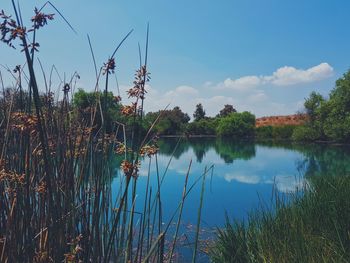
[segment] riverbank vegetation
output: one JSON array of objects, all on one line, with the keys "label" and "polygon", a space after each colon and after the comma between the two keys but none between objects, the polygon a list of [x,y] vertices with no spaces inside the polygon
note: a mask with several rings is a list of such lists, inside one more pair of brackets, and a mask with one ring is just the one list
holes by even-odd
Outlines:
[{"label": "riverbank vegetation", "polygon": [[347,71],[341,78],[336,81],[334,89],[330,93],[328,99],[323,97],[322,95],[316,92],[312,92],[305,102],[304,106],[309,117],[309,121],[303,126],[297,128],[292,138],[299,141],[331,141],[347,143],[350,142],[350,71]]},{"label": "riverbank vegetation", "polygon": [[269,210],[264,207],[250,214],[246,222],[232,222],[227,218],[226,227],[217,231],[217,239],[211,250],[211,261],[221,263],[232,262],[350,262],[350,228],[348,223],[350,216],[350,202],[348,197],[350,193],[350,175],[323,176],[308,177],[308,185],[304,186],[303,193],[295,193],[284,198],[276,194],[274,202],[273,209]]},{"label": "riverbank vegetation", "polygon": [[297,126],[293,125],[281,125],[279,126],[266,126],[256,127],[255,130],[255,139],[260,140],[291,140]]},{"label": "riverbank vegetation", "polygon": [[[255,125],[255,116],[248,112],[237,112],[232,105],[224,105],[222,110],[214,117],[207,117],[205,110],[202,104],[197,104],[193,114],[192,122],[189,115],[185,113],[177,106],[170,110],[161,110],[157,112],[150,112],[146,113],[142,123],[136,123],[141,133],[145,134],[157,117],[161,116],[152,129],[152,133],[162,136],[210,136],[227,137],[235,139],[239,138],[263,140],[282,140],[305,141],[311,142],[318,141],[322,141],[348,143],[350,140],[350,107],[350,71],[336,81],[335,87],[330,93],[328,99],[313,91],[304,103],[305,113],[284,118],[297,118],[294,124],[287,124],[275,122],[273,125],[265,124],[259,120],[259,125]],[[93,101],[94,94],[79,90],[74,96],[74,105],[80,113],[85,110],[85,105],[89,105],[89,101]],[[118,101],[109,103],[111,106],[108,115],[107,122],[121,118],[118,108],[123,107]],[[113,101],[113,94],[108,94],[109,101]]]},{"label": "riverbank vegetation", "polygon": [[[165,136],[215,136],[237,138],[253,138],[255,129],[255,116],[248,112],[237,112],[232,105],[224,105],[224,108],[220,111],[216,117],[207,117],[202,104],[198,104],[194,112],[192,123],[190,116],[182,111],[178,105],[171,109],[160,110],[156,112],[148,112],[144,114],[144,118],[136,120],[136,124],[138,131],[142,134],[146,134],[150,127],[152,126],[151,134]],[[81,89],[73,95],[73,107],[86,119],[90,119],[89,113],[90,103],[95,101],[101,94],[94,92],[86,92]],[[123,105],[114,97],[113,93],[109,92],[107,98],[108,105],[110,105],[106,114],[106,122],[109,128],[116,120],[126,123],[132,122],[120,113],[120,109]],[[95,121],[97,126],[100,126],[101,121],[99,117]],[[126,133],[130,135],[129,131]]]},{"label": "riverbank vegetation", "polygon": [[[167,170],[162,174],[158,169],[157,152],[166,152],[171,159],[178,154],[177,143],[171,148],[165,149],[158,140],[158,136],[175,135],[189,137],[197,135],[217,136],[221,138],[211,145],[226,163],[253,158],[256,149],[251,144],[223,139],[265,139],[324,140],[349,141],[350,73],[345,74],[337,83],[328,100],[313,92],[304,105],[311,120],[303,126],[255,127],[255,116],[249,112],[237,112],[232,105],[224,105],[216,117],[207,117],[203,104],[197,104],[192,119],[177,106],[155,112],[144,112],[144,103],[147,83],[150,79],[147,62],[148,44],[148,29],[146,38],[145,51],[132,86],[126,93],[133,103],[123,105],[121,97],[111,90],[111,77],[116,71],[115,56],[132,31],[127,34],[116,47],[106,61],[99,67],[94,63],[96,78],[95,91],[87,92],[81,89],[74,92],[79,75],[75,73],[67,80],[61,81],[58,85],[63,95],[61,99],[55,99],[51,78],[54,67],[47,72],[36,58],[40,46],[36,33],[53,21],[56,15],[43,13],[43,9],[49,6],[53,7],[72,30],[72,26],[49,1],[42,9],[36,9],[28,27],[24,25],[18,5],[13,0],[14,18],[0,11],[1,41],[11,48],[21,48],[26,62],[11,69],[5,67],[13,85],[7,89],[0,71],[2,92],[0,108],[0,262],[162,262],[176,259],[176,250],[184,203],[193,188],[202,180],[201,201],[204,193],[204,181],[211,168],[206,168],[190,186],[188,182],[191,166],[190,160],[182,191],[178,197],[179,202],[169,221],[165,222],[163,215],[162,186]],[[275,212],[261,211],[251,217],[248,225],[228,222],[226,229],[220,230],[217,243],[212,249],[214,261],[225,262],[227,256],[245,262],[249,259],[280,262],[295,255],[301,262],[305,259],[326,260],[327,256],[340,261],[349,259],[349,235],[348,222],[350,205],[346,199],[349,187],[348,176],[338,178],[328,177],[315,179],[302,197],[297,195],[287,202],[277,199]],[[145,195],[140,212],[135,210],[137,198],[141,159],[149,163],[147,178],[150,178],[150,166],[155,164],[157,185],[153,189],[147,180],[146,189],[141,189]],[[200,229],[202,201],[198,210],[195,239],[190,242],[194,246],[192,258],[196,259]],[[202,160],[207,146],[196,140],[192,140],[198,162]],[[112,182],[117,175],[120,183],[112,190]],[[311,249],[321,249],[317,257],[311,253]],[[90,52],[94,59],[92,44],[89,37]],[[43,76],[42,85],[38,81],[38,74]],[[294,250],[287,249],[289,242]],[[175,227],[175,231],[169,232],[171,226]],[[274,235],[271,245],[267,242]]]}]

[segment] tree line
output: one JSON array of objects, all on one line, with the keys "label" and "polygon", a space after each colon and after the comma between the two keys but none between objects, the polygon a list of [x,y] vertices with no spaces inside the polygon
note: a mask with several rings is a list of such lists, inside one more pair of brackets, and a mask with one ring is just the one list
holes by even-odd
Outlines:
[{"label": "tree line", "polygon": [[305,125],[296,128],[293,134],[293,139],[301,141],[325,141],[350,142],[350,69],[340,78],[336,81],[335,86],[331,91],[328,98],[326,98],[319,93],[314,91],[310,95],[305,101],[304,106],[310,120]]},{"label": "tree line", "polygon": [[[192,122],[189,115],[181,110],[177,105],[172,109],[160,110],[156,112],[149,112],[145,114],[143,119],[137,123],[138,128],[144,133],[151,127],[154,134],[166,136],[167,135],[183,135],[187,136],[196,135],[213,135],[240,137],[249,137],[254,134],[255,122],[255,116],[248,112],[244,112],[238,113],[232,105],[224,105],[223,109],[214,117],[207,117],[203,106],[200,102],[195,108]],[[89,109],[91,103],[95,103],[97,98],[102,95],[97,92],[87,92],[81,89],[74,94],[73,101],[73,105],[81,115],[82,119],[90,120],[90,116]],[[106,119],[109,128],[113,128],[113,121],[119,121],[127,124],[132,122],[120,113],[123,106],[119,100],[114,98],[113,93],[109,91],[107,100],[108,110]],[[101,119],[96,117],[96,126],[100,125]]]},{"label": "tree line", "polygon": [[[327,98],[314,91],[305,99],[304,108],[308,117],[305,125],[294,126],[290,125],[255,127],[255,115],[247,111],[237,112],[233,105],[225,104],[215,117],[208,117],[202,104],[198,103],[195,107],[192,122],[189,115],[176,106],[172,109],[161,110],[154,112],[143,113],[143,118],[134,122],[132,118],[122,114],[123,106],[119,96],[115,96],[112,92],[108,92],[105,97],[101,92],[88,92],[81,89],[74,93],[71,106],[73,114],[77,114],[81,122],[89,122],[92,118],[91,114],[95,114],[94,118],[95,122],[94,126],[97,131],[104,120],[107,131],[112,132],[117,123],[125,123],[126,133],[130,133],[132,124],[144,135],[152,127],[152,134],[163,136],[178,135],[192,136],[201,135],[240,138],[277,139],[290,139],[296,141],[325,141],[350,142],[350,70],[335,82],[334,87]],[[11,101],[14,110],[22,111],[21,106],[28,99],[28,94],[23,91],[8,89],[3,90],[0,103],[0,113],[2,116]],[[106,113],[102,121],[101,107],[95,112],[91,111],[92,106],[102,99],[106,99]],[[53,98],[46,94],[40,96],[44,107],[50,99],[52,105]]]}]

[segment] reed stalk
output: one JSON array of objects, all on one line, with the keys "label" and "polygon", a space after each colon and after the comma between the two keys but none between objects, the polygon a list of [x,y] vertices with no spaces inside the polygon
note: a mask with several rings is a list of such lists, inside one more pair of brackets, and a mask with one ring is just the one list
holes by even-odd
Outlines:
[{"label": "reed stalk", "polygon": [[[96,97],[85,110],[77,108],[72,98],[78,77],[75,71],[69,79],[61,78],[56,67],[52,66],[47,77],[42,61],[35,58],[39,47],[37,31],[55,18],[53,14],[44,14],[44,9],[53,8],[71,29],[75,31],[68,21],[56,7],[48,1],[41,9],[36,9],[30,26],[24,26],[19,5],[11,0],[16,19],[9,23],[10,18],[4,13],[0,14],[3,25],[15,38],[1,40],[10,46],[15,46],[18,39],[23,49],[25,64],[17,69],[17,74],[10,73],[16,82],[13,92],[7,99],[2,72],[0,74],[3,97],[0,102],[3,107],[0,123],[0,262],[7,262],[148,262],[154,259],[159,262],[165,262],[164,255],[168,253],[166,245],[166,234],[171,222],[163,227],[163,212],[164,204],[161,193],[162,184],[170,164],[171,158],[163,174],[159,171],[156,147],[147,148],[153,140],[152,129],[161,117],[161,113],[143,136],[136,125],[142,121],[146,84],[149,80],[147,60],[149,32],[149,24],[147,28],[145,60],[137,71],[134,87],[128,93],[134,100],[134,106],[121,105],[123,116],[132,120],[131,129],[121,120],[115,120],[109,131],[107,125],[109,105],[108,98],[111,87],[111,75],[115,73],[115,58],[119,49],[131,34],[132,30],[120,41],[105,64],[98,70],[90,36],[88,40],[96,75],[95,91]],[[136,211],[138,188],[139,164],[144,158],[149,158],[149,169],[142,211]],[[172,218],[179,212],[176,234],[171,253],[173,254],[185,201],[192,188],[187,189],[188,179],[187,173],[181,201]],[[63,89],[63,98],[55,100],[52,91],[53,83],[52,78],[55,71],[60,81],[58,87]],[[122,158],[121,167],[117,172],[120,177],[120,184],[116,189],[112,189],[112,182],[115,176],[114,158]],[[156,170],[157,189],[151,189],[151,166],[153,159]],[[44,82],[42,88],[38,76],[36,61]],[[118,146],[123,146],[125,151],[116,153]],[[140,216],[139,229],[137,225],[135,215]],[[131,114],[127,115],[127,109],[132,109]],[[104,86],[101,92],[99,86]]]}]

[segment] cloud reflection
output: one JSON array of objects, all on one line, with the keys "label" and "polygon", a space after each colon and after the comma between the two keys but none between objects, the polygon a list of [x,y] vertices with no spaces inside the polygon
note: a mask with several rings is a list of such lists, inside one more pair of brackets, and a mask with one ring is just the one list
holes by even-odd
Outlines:
[{"label": "cloud reflection", "polygon": [[303,188],[307,182],[307,180],[303,178],[290,175],[286,175],[282,174],[274,176],[263,176],[256,174],[251,174],[244,172],[234,172],[232,173],[227,173],[223,176],[226,181],[230,183],[234,181],[245,184],[275,184],[276,189],[280,192],[287,193],[295,192],[303,189]]}]

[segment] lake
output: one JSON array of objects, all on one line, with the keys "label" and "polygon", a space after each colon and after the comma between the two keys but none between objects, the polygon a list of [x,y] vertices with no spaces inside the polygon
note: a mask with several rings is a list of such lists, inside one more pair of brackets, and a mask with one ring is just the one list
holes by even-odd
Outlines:
[{"label": "lake", "polygon": [[[166,225],[178,207],[181,200],[186,175],[189,170],[189,179],[188,188],[202,176],[205,170],[209,169],[206,175],[201,218],[201,241],[213,238],[213,228],[224,226],[226,213],[230,219],[247,220],[250,211],[263,207],[270,207],[272,196],[294,193],[298,190],[302,190],[310,177],[325,174],[345,174],[350,172],[350,152],[346,146],[335,146],[323,144],[294,144],[286,142],[262,142],[236,141],[211,138],[197,138],[189,139],[167,138],[159,141],[160,150],[156,160],[153,156],[149,167],[149,157],[142,160],[137,186],[136,211],[143,212],[144,198],[148,175],[150,175],[150,185],[156,194],[158,187],[157,173],[160,179],[164,176],[160,192],[162,204],[163,223]],[[191,243],[198,217],[198,211],[200,203],[202,179],[193,188],[185,202],[182,219],[182,237],[186,242]],[[113,188],[117,193],[120,183],[125,179],[118,174],[113,183]],[[183,249],[181,254],[192,253]],[[191,160],[193,165],[189,168]],[[203,262],[207,261],[204,256]]]}]

